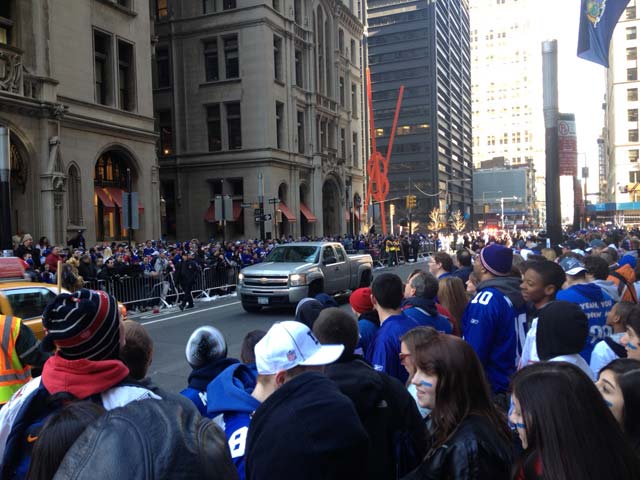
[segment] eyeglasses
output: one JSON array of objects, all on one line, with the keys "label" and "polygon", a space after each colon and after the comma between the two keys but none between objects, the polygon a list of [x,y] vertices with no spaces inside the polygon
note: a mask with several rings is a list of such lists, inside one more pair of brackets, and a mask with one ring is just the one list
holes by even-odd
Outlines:
[{"label": "eyeglasses", "polygon": [[410,353],[406,353],[400,352],[399,354],[399,358],[402,364],[406,358],[411,356],[411,354]]}]

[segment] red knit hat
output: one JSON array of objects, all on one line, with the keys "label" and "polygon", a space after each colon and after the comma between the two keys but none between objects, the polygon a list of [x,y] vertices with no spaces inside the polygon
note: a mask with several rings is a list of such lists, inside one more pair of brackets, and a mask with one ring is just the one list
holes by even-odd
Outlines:
[{"label": "red knit hat", "polygon": [[374,310],[374,307],[371,298],[372,291],[368,286],[364,288],[359,288],[354,291],[349,298],[349,302],[354,311],[360,314]]}]

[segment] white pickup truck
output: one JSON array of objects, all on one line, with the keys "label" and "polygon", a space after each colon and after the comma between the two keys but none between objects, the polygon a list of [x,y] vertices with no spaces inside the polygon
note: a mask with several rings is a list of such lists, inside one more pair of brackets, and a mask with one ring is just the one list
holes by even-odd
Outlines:
[{"label": "white pickup truck", "polygon": [[288,305],[296,304],[303,298],[323,292],[331,295],[370,285],[372,278],[372,258],[369,254],[347,255],[342,245],[335,242],[300,242],[280,245],[276,246],[261,263],[243,268],[238,277],[237,292],[243,307],[248,312],[256,312],[265,306]]}]

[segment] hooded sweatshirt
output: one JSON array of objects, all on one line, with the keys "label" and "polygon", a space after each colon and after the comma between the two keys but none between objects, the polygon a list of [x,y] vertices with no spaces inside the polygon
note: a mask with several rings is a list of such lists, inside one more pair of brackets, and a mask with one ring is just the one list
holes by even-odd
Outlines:
[{"label": "hooded sweatshirt", "polygon": [[188,387],[179,393],[190,399],[196,406],[203,416],[207,416],[207,395],[206,393],[208,384],[218,376],[223,371],[232,364],[240,363],[238,360],[230,358],[222,358],[198,368],[194,368],[188,378]]},{"label": "hooded sweatshirt", "polygon": [[520,291],[520,279],[513,277],[497,277],[483,282],[477,285],[477,293],[467,306],[462,318],[463,337],[475,350],[484,368],[494,393],[506,392],[509,385],[510,378],[516,369],[525,339],[526,317],[525,303]]},{"label": "hooded sweatshirt", "polygon": [[606,293],[611,297],[614,302],[619,302],[620,298],[617,285],[611,280],[607,280],[595,279],[592,283],[598,286]]},{"label": "hooded sweatshirt", "polygon": [[248,436],[245,467],[247,480],[297,479],[312,480],[349,480],[361,478],[367,458],[368,436],[350,399],[341,393],[335,383],[325,376],[316,372],[305,372],[288,381],[265,400],[254,414]]},{"label": "hooded sweatshirt", "polygon": [[423,298],[414,296],[403,300],[402,304],[403,312],[408,316],[417,321],[420,326],[429,326],[434,328],[441,333],[452,334],[452,326],[448,319],[439,313],[435,301],[432,299]]},{"label": "hooded sweatshirt", "polygon": [[233,462],[238,472],[240,480],[245,480],[244,456],[248,431],[252,413],[260,406],[260,402],[250,395],[256,386],[256,372],[245,365],[238,363],[228,367],[207,386],[207,417],[214,418],[221,415],[221,425],[225,433]]},{"label": "hooded sweatshirt", "polygon": [[559,291],[556,296],[556,300],[565,300],[579,305],[586,315],[589,323],[589,335],[587,338],[586,344],[580,354],[589,364],[591,358],[591,354],[596,343],[608,336],[612,333],[611,327],[606,325],[606,318],[614,303],[612,299],[608,294],[604,293],[598,285],[591,283],[584,284],[575,284],[566,289]]}]

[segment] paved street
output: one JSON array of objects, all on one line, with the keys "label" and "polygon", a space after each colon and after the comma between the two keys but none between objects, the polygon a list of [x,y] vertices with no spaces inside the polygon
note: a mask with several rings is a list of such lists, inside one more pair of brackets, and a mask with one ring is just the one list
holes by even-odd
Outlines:
[{"label": "paved street", "polygon": [[[204,325],[212,325],[220,329],[227,339],[229,356],[235,357],[239,356],[241,342],[247,332],[256,329],[266,330],[276,321],[294,320],[294,309],[269,309],[257,314],[250,314],[243,310],[238,299],[235,295],[212,301],[197,301],[195,309],[182,312],[175,307],[168,313],[138,315],[134,318],[146,327],[154,340],[154,358],[150,371],[150,375],[154,382],[169,391],[178,392],[186,386],[190,368],[185,359],[185,348],[186,342],[193,330]],[[397,273],[404,279],[415,267],[413,263],[390,269],[377,270],[373,275],[388,271]],[[426,268],[426,262],[419,262],[421,268]],[[349,308],[348,303],[344,303],[341,308]]]}]

